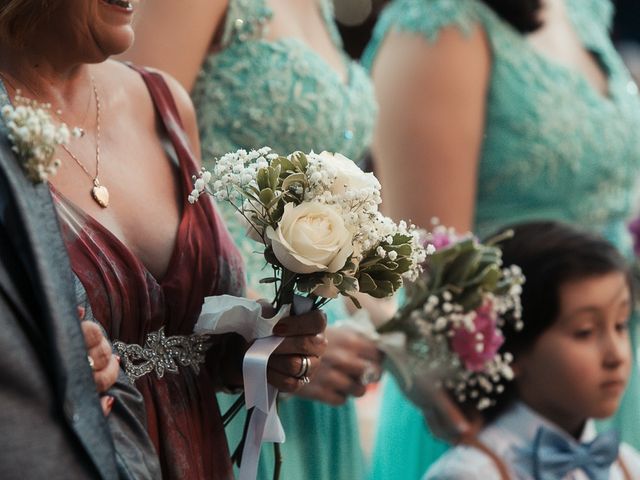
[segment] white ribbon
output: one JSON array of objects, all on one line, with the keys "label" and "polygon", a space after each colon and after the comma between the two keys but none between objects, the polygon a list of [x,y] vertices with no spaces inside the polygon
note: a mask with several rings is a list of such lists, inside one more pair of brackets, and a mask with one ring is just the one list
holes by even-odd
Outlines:
[{"label": "white ribbon", "polygon": [[239,480],[254,480],[257,475],[261,446],[263,442],[284,443],[285,433],[277,414],[276,403],[278,390],[267,382],[267,365],[270,356],[285,338],[272,335],[273,328],[280,319],[289,315],[290,305],[283,306],[274,317],[266,318],[262,316],[262,305],[255,301],[244,298],[223,295],[206,298],[199,319],[194,328],[195,333],[220,334],[234,332],[243,336],[248,342],[255,341],[245,354],[243,365],[243,371],[245,403],[247,410],[253,408],[243,450]]}]

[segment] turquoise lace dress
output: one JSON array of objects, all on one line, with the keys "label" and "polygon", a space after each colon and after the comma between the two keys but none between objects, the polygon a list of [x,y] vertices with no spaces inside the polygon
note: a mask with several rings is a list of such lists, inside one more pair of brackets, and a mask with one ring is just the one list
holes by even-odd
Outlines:
[{"label": "turquoise lace dress", "polygon": [[[608,75],[609,91],[606,97],[597,92],[580,73],[554,62],[532,48],[525,38],[479,0],[395,0],[381,17],[365,55],[365,62],[371,66],[387,32],[393,30],[421,36],[428,42],[434,42],[443,28],[454,27],[466,32],[477,25],[485,30],[492,50],[492,69],[487,104],[485,133],[479,168],[475,229],[482,236],[508,223],[537,218],[559,219],[601,232],[625,253],[631,255],[631,244],[626,225],[636,198],[636,184],[640,171],[640,103],[637,89],[609,40],[608,30],[613,8],[608,0],[565,0],[572,23],[586,48],[594,54]],[[430,436],[419,412],[406,401],[391,379],[385,385],[377,440],[373,457],[373,479],[414,480],[422,477],[427,468],[447,447]],[[619,413],[612,423],[620,429],[624,440],[640,448],[640,384],[635,364],[632,379]],[[638,340],[638,332],[634,331],[634,341]]]},{"label": "turquoise lace dress", "polygon": [[[371,83],[365,71],[358,65],[344,58],[348,78],[345,82],[322,58],[299,39],[291,38],[267,41],[264,35],[273,14],[264,0],[230,0],[223,36],[223,50],[207,58],[192,93],[200,127],[204,163],[210,165],[214,158],[231,151],[269,146],[279,153],[285,154],[298,150],[337,151],[355,160],[362,159],[371,139],[376,110]],[[280,414],[288,439],[282,447],[284,460],[281,478],[285,480],[324,479],[360,479],[365,476],[354,405],[352,401],[338,408],[294,397],[281,402]],[[268,273],[263,257],[257,252],[260,246],[246,237],[245,231],[230,207],[220,204],[221,212],[245,259],[249,287],[269,300],[274,294],[272,288],[258,283]],[[318,3],[329,31],[337,46],[342,46],[334,23],[331,2],[323,0]],[[259,478],[271,480],[273,467],[273,448],[268,444],[263,447]],[[326,307],[330,323],[347,315],[341,300],[333,300]],[[227,432],[231,449],[238,443],[244,418],[236,418]],[[219,400],[223,411],[233,400],[229,395]]]}]

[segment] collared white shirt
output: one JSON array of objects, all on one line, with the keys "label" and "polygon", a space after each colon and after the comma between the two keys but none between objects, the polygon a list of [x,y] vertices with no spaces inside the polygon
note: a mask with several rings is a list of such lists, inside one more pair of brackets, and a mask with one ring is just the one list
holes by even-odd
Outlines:
[{"label": "collared white shirt", "polygon": [[[560,434],[575,442],[573,438],[521,402],[517,402],[480,432],[479,440],[496,454],[504,463],[512,480],[533,480],[532,459],[521,452],[531,446],[539,427],[543,426]],[[466,446],[457,446],[448,452],[428,470],[423,480],[500,480],[500,474],[493,461],[486,454],[475,448]],[[627,444],[621,443],[619,455],[633,479],[640,479],[640,454]],[[590,419],[586,424],[580,439],[580,443],[592,441],[596,435],[594,422]],[[562,480],[590,480],[582,469],[577,469],[568,473]],[[625,480],[624,475],[617,461],[611,467],[609,480]]]}]

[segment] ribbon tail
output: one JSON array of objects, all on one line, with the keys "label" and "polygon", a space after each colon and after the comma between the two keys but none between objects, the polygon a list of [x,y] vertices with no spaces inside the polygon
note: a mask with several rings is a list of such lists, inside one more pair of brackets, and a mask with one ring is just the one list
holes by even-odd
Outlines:
[{"label": "ribbon tail", "polygon": [[243,363],[243,373],[245,389],[246,409],[254,409],[251,417],[243,450],[242,459],[239,475],[239,480],[256,480],[262,442],[266,441],[282,443],[285,439],[284,431],[277,413],[276,403],[278,390],[267,383],[267,366],[270,355],[280,344],[285,339],[275,336],[257,339],[246,353]]}]

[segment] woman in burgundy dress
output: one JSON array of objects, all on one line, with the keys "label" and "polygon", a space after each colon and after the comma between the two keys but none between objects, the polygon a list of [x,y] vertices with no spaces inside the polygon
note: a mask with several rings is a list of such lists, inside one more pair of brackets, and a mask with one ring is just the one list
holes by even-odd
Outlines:
[{"label": "woman in burgundy dress", "polygon": [[[210,200],[189,205],[186,199],[191,187],[191,175],[198,171],[199,149],[194,113],[187,95],[175,81],[157,72],[142,71],[107,59],[127,49],[133,39],[131,24],[133,5],[126,0],[57,0],[43,4],[33,0],[0,0],[0,23],[5,12],[20,10],[33,27],[24,38],[0,38],[0,72],[12,101],[18,92],[41,103],[50,103],[56,120],[83,128],[84,134],[56,152],[63,164],[49,181],[74,271],[86,289],[94,316],[100,321],[122,355],[123,366],[145,398],[148,430],[160,457],[164,479],[232,479],[229,453],[215,396],[217,390],[242,388],[241,361],[247,346],[239,335],[213,336],[207,342],[192,333],[205,296],[243,293],[241,261]],[[293,391],[302,384],[298,376],[304,357],[309,357],[311,372],[325,348],[323,313],[313,312],[304,316],[285,318],[274,329],[286,338],[270,359],[267,379],[280,390]]]}]

